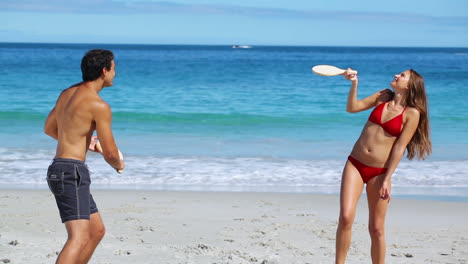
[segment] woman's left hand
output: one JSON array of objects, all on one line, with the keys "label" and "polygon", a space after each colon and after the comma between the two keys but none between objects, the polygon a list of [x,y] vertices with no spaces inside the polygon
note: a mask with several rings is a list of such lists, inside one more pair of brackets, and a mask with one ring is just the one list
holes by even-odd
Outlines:
[{"label": "woman's left hand", "polygon": [[381,186],[379,193],[382,200],[386,200],[390,201],[391,197],[391,184],[389,180],[386,180],[383,178]]}]

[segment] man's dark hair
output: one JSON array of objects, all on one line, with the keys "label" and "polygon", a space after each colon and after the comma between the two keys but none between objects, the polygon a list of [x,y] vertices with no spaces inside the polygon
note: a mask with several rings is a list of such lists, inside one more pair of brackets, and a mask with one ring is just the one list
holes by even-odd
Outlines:
[{"label": "man's dark hair", "polygon": [[92,81],[96,80],[101,76],[103,67],[110,71],[111,65],[111,61],[115,58],[111,50],[94,49],[87,52],[82,59],[81,64],[81,68],[83,81]]}]

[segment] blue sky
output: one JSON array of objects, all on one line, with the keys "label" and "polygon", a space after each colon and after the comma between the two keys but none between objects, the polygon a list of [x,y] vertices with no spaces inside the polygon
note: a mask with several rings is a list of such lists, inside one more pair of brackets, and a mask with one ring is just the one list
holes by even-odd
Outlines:
[{"label": "blue sky", "polygon": [[0,42],[48,42],[71,43],[124,43],[147,44],[223,44],[333,46],[407,46],[430,47],[468,47],[468,0],[446,0],[442,1],[430,0],[399,0],[385,1],[365,0],[359,1],[315,0],[254,0],[239,0],[235,1],[219,0],[178,0],[172,1],[129,0],[0,0]]}]

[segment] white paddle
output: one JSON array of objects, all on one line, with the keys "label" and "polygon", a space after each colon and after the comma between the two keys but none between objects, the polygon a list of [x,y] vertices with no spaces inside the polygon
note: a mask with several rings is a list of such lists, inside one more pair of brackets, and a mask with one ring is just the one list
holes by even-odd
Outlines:
[{"label": "white paddle", "polygon": [[[103,154],[103,150],[101,145],[99,141],[97,141],[95,147],[96,150],[101,154]],[[123,159],[123,155],[119,149],[118,151],[119,157],[122,161]],[[118,170],[116,171],[120,174],[124,171],[122,170]]]},{"label": "white paddle", "polygon": [[[318,75],[325,76],[333,76],[342,75],[347,71],[331,65],[315,65],[317,66],[312,67],[312,72]],[[353,71],[350,71],[351,74],[356,74],[359,72],[351,70]]]}]

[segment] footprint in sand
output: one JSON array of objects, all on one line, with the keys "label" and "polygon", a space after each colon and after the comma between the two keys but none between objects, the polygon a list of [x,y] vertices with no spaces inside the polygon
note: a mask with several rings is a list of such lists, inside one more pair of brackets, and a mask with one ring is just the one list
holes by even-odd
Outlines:
[{"label": "footprint in sand", "polygon": [[58,256],[59,254],[58,250],[57,252],[56,250],[55,252],[47,254],[46,257],[49,258],[54,258]]},{"label": "footprint in sand", "polygon": [[194,246],[189,246],[184,250],[186,254],[187,253],[193,253],[197,255],[206,255],[210,253],[211,252],[215,251],[214,247],[212,247],[201,243]]},{"label": "footprint in sand", "polygon": [[112,253],[114,253],[114,255],[122,256],[126,256],[131,255],[131,251],[127,250],[116,250]]},{"label": "footprint in sand", "polygon": [[123,236],[117,236],[116,239],[122,242],[128,239],[127,237]]},{"label": "footprint in sand", "polygon": [[155,230],[156,229],[150,226],[138,226],[138,231],[145,231],[154,232]]},{"label": "footprint in sand", "polygon": [[14,246],[16,246],[20,243],[16,240],[14,240],[10,242],[7,244]]}]

